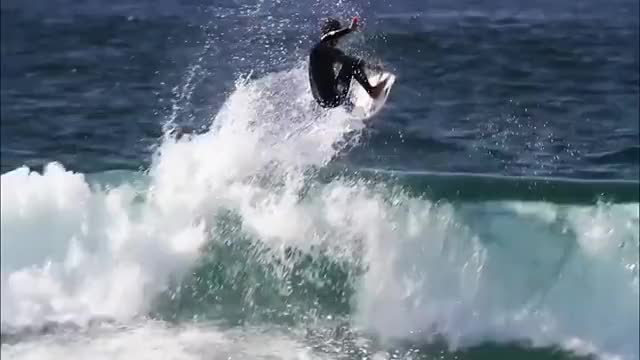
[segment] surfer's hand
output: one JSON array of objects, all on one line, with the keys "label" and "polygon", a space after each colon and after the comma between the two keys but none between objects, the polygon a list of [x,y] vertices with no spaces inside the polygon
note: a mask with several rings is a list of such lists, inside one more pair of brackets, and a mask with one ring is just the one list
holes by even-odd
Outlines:
[{"label": "surfer's hand", "polygon": [[355,16],[352,20],[350,27],[350,30],[353,31],[357,31],[359,26],[358,22],[358,18],[356,17]]}]

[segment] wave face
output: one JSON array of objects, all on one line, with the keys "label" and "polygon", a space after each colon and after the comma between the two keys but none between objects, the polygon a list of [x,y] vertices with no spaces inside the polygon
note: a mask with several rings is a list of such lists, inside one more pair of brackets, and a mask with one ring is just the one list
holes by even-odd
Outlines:
[{"label": "wave face", "polygon": [[[453,196],[451,191],[434,199],[427,191],[436,178],[424,177],[421,182],[407,185],[401,178],[374,178],[357,173],[322,176],[331,160],[358,143],[364,124],[350,119],[340,109],[324,114],[314,107],[306,89],[306,70],[301,66],[254,80],[241,80],[203,134],[175,136],[168,130],[147,171],[87,174],[66,170],[61,163],[49,163],[40,174],[24,166],[1,175],[2,313],[3,356],[22,358],[44,352],[71,351],[72,357],[121,351],[110,356],[130,357],[142,350],[135,343],[157,344],[164,353],[186,358],[218,349],[218,355],[246,352],[261,341],[282,345],[283,355],[270,346],[248,357],[358,357],[351,350],[375,352],[410,345],[402,357],[456,356],[466,349],[485,346],[485,350],[463,354],[465,359],[485,355],[487,344],[516,342],[524,355],[531,348],[562,348],[578,355],[638,359],[638,229],[639,217],[637,195],[625,184],[609,183],[606,187],[623,187],[625,201],[553,201],[553,197],[527,201],[519,199],[516,192],[528,186],[513,186],[509,197]],[[44,341],[38,334],[69,331],[79,331],[90,340],[61,348],[61,343]],[[465,175],[447,175],[462,191],[474,179]],[[239,324],[253,330],[238,336]],[[446,350],[429,346],[443,340]],[[166,324],[180,323],[178,330]],[[477,192],[493,191],[479,186]]]}]

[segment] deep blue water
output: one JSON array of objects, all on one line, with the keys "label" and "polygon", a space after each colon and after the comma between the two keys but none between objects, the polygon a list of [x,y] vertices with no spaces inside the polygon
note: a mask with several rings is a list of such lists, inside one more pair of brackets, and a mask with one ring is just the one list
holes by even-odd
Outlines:
[{"label": "deep blue water", "polygon": [[359,165],[382,168],[524,175],[544,175],[589,178],[638,179],[638,66],[638,3],[632,0],[606,4],[595,1],[580,4],[473,2],[448,5],[444,2],[425,3],[315,4],[306,7],[298,3],[248,4],[157,3],[31,2],[4,1],[2,5],[2,172],[24,165],[39,166],[55,160],[83,172],[145,167],[178,95],[171,89],[183,87],[192,71],[194,92],[188,101],[182,101],[176,122],[189,130],[209,124],[209,117],[222,104],[237,78],[252,71],[255,77],[305,60],[306,52],[316,35],[315,24],[333,9],[339,15],[358,12],[365,18],[365,29],[345,46],[354,53],[384,64],[399,76],[388,105],[360,146],[342,160]]}]

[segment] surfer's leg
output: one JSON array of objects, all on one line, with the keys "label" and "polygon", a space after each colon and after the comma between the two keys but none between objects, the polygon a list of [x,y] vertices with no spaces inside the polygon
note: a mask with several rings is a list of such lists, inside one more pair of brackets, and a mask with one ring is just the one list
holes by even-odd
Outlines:
[{"label": "surfer's leg", "polygon": [[[365,89],[370,96],[375,98],[380,94],[384,87],[386,80],[375,86],[372,86],[369,81],[365,72],[364,64],[360,59],[349,58],[349,60],[345,62],[338,76],[338,82],[345,81],[347,85],[346,90],[348,93],[348,87],[352,78],[355,78],[358,83]],[[341,80],[341,76],[344,77],[345,80]]]},{"label": "surfer's leg", "polygon": [[374,88],[369,82],[365,72],[363,63],[359,61],[357,61],[353,66],[353,75],[356,80],[367,92],[371,94],[371,92]]},{"label": "surfer's leg", "polygon": [[344,97],[349,92],[351,81],[353,77],[353,71],[351,63],[343,63],[339,73],[336,78],[336,88],[338,93],[340,97]]},{"label": "surfer's leg", "polygon": [[365,73],[363,64],[360,60],[348,57],[342,64],[342,67],[336,79],[337,84],[345,88],[348,92],[352,78],[355,78],[362,87],[368,92],[370,91],[372,87],[367,78]]},{"label": "surfer's leg", "polygon": [[355,78],[363,87],[368,93],[372,88],[369,83],[363,68],[362,64],[358,59],[349,58],[343,62],[341,69],[336,78],[336,87],[340,104],[346,105],[350,105],[348,94],[350,89],[352,79]]}]

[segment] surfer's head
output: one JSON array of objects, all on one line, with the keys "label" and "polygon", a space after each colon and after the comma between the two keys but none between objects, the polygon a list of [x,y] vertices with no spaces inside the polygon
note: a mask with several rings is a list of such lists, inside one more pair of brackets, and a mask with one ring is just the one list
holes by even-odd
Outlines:
[{"label": "surfer's head", "polygon": [[[321,39],[322,39],[331,32],[333,31],[340,30],[342,27],[341,23],[337,20],[332,18],[327,18],[324,22],[321,27]],[[331,41],[332,45],[336,45],[338,41]]]}]

